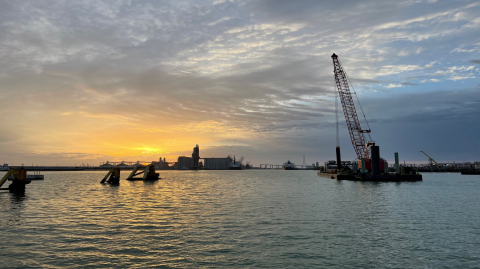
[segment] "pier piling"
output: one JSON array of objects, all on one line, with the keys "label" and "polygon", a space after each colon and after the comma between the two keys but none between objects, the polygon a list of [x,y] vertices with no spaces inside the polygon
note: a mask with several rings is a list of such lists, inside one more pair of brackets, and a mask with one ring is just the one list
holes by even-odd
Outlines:
[{"label": "pier piling", "polygon": [[120,168],[112,168],[105,176],[100,183],[106,183],[104,182],[114,185],[118,185],[120,180]]},{"label": "pier piling", "polygon": [[[138,172],[139,169],[144,167],[136,167],[127,178],[127,180],[131,181],[138,180],[158,180],[159,178],[159,173],[156,173],[155,168],[153,165],[147,165],[143,171]],[[134,177],[141,174],[143,174],[143,177],[141,178],[136,178]]]},{"label": "pier piling", "polygon": [[342,171],[341,156],[340,152],[340,148],[338,145],[336,148],[336,152],[337,168],[337,172],[338,172]]},{"label": "pier piling", "polygon": [[400,174],[399,158],[398,152],[395,152],[395,165],[396,173],[399,174]]},{"label": "pier piling", "polygon": [[379,146],[372,146],[371,149],[371,153],[372,171],[372,175],[377,176],[379,176],[381,172],[380,155]]}]

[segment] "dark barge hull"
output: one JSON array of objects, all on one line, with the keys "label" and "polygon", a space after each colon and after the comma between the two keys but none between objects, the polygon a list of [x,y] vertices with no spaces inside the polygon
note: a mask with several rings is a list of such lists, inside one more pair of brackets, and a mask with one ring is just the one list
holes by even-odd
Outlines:
[{"label": "dark barge hull", "polygon": [[461,171],[461,174],[464,175],[480,175],[480,170],[472,170],[468,171]]},{"label": "dark barge hull", "polygon": [[386,174],[382,175],[377,175],[379,176],[369,175],[362,176],[356,175],[339,175],[337,176],[337,180],[346,180],[359,181],[382,182],[413,182],[422,181],[423,179],[422,175],[418,174],[394,174],[392,175]]},{"label": "dark barge hull", "polygon": [[324,177],[339,180],[361,181],[366,182],[413,182],[422,181],[423,179],[422,174],[385,174],[376,176],[370,175],[341,175],[325,173],[318,172],[318,175]]}]

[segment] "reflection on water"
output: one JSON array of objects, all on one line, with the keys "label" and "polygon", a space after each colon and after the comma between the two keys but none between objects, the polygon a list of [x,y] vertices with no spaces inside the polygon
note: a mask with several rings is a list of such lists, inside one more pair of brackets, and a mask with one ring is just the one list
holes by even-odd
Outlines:
[{"label": "reflection on water", "polygon": [[120,186],[98,184],[105,172],[46,172],[44,181],[31,182],[23,196],[0,192],[0,225],[2,257],[0,268],[47,267],[164,267],[168,268],[229,267],[294,267],[303,268],[322,267],[345,268],[400,267],[471,267],[480,265],[480,215],[480,178],[466,177],[456,174],[426,174],[422,183],[399,183],[344,182],[317,177],[314,171],[162,171],[162,180],[150,182],[122,180]]},{"label": "reflection on water", "polygon": [[21,217],[23,210],[23,202],[28,199],[26,195],[22,193],[23,194],[17,193],[10,193],[7,191],[0,191],[0,205],[2,206],[1,211],[6,211],[8,214],[1,214],[0,223],[0,227],[5,227],[20,226],[22,223],[22,217]]}]

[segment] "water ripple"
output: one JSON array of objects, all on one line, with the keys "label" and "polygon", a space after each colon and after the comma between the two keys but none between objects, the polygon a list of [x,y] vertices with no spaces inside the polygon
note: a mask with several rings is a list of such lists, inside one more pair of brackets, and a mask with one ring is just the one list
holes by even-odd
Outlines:
[{"label": "water ripple", "polygon": [[3,236],[0,245],[2,252],[1,268],[80,268],[145,267],[168,268],[276,268],[358,268],[479,267],[480,263],[480,177],[465,177],[458,174],[426,174],[422,183],[378,183],[344,182],[319,177],[312,171],[169,171],[161,173],[164,180],[146,183],[122,181],[120,186],[99,185],[104,172],[45,172],[45,180],[32,182],[23,196],[0,192],[0,231]]}]

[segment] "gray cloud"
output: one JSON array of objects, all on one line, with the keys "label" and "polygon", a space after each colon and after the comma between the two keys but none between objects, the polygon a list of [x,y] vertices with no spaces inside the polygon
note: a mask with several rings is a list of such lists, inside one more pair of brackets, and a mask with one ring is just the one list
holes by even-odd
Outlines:
[{"label": "gray cloud", "polygon": [[[329,20],[326,20],[328,26],[334,25],[334,21],[341,18],[335,18],[336,16],[340,16],[349,13],[350,17],[346,25],[350,25],[359,15],[367,13],[374,13],[381,14],[387,10],[391,10],[401,5],[402,4],[388,3],[374,0],[361,2],[348,0],[342,1],[329,1],[302,0],[294,2],[286,0],[262,0],[258,1],[249,1],[247,5],[255,15],[256,13],[259,18],[268,18],[278,20],[285,20],[307,22],[320,21],[322,16],[327,16]],[[351,13],[349,12],[352,10],[357,10],[357,13]],[[345,27],[345,24],[340,25],[337,23],[338,27]]]},{"label": "gray cloud", "polygon": [[[358,1],[275,1],[271,0],[249,1],[227,1],[213,6],[213,1],[93,1],[37,1],[0,2],[0,101],[8,100],[0,110],[10,120],[0,123],[0,143],[13,150],[22,146],[35,147],[26,142],[22,132],[41,119],[51,132],[58,132],[56,124],[41,118],[50,115],[102,115],[127,128],[138,128],[145,126],[185,125],[210,120],[214,120],[283,141],[295,137],[315,138],[323,135],[326,143],[331,134],[325,135],[333,123],[335,90],[330,53],[338,53],[371,118],[372,123],[395,122],[399,124],[435,122],[434,115],[440,120],[450,121],[471,117],[474,109],[459,98],[437,93],[432,87],[447,87],[440,90],[457,89],[456,81],[465,82],[464,91],[477,84],[471,78],[479,76],[478,70],[463,67],[466,58],[473,58],[474,54],[457,49],[476,42],[480,26],[475,19],[479,8],[475,1],[454,2],[408,1],[387,2],[378,0]],[[312,148],[300,138],[290,146],[306,151]],[[411,112],[433,106],[435,112]],[[23,105],[28,106],[28,111],[12,112]],[[434,80],[449,81],[453,84],[434,84]],[[74,125],[60,116],[61,125]],[[412,95],[413,91],[429,91],[424,95]],[[462,97],[471,100],[474,96],[469,94]],[[469,60],[473,64],[479,64],[478,60]],[[385,88],[391,84],[398,87]]]}]

